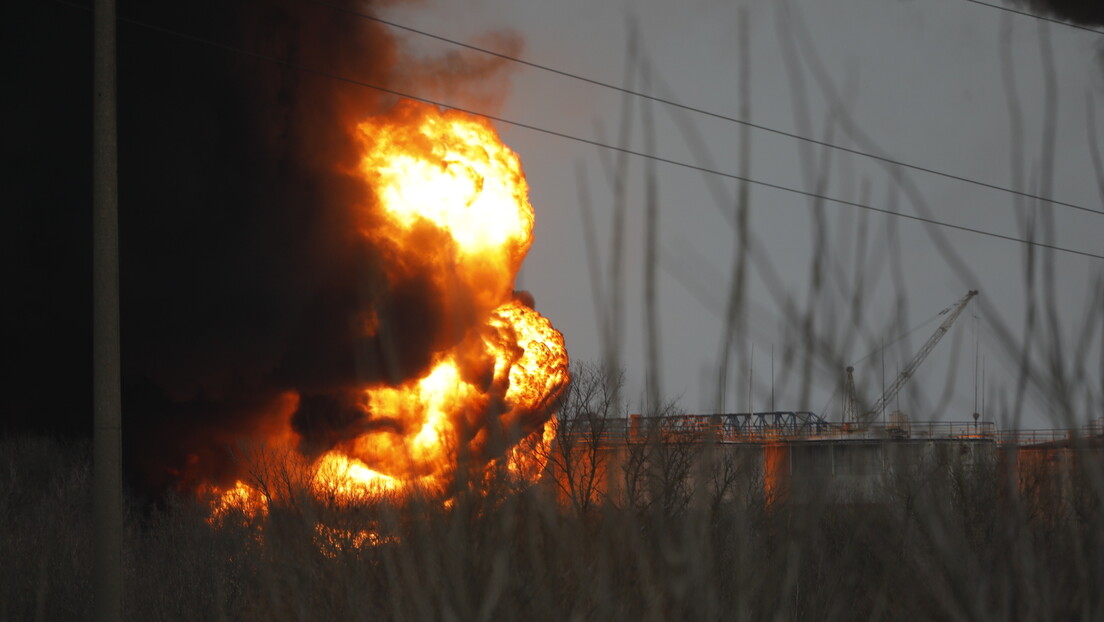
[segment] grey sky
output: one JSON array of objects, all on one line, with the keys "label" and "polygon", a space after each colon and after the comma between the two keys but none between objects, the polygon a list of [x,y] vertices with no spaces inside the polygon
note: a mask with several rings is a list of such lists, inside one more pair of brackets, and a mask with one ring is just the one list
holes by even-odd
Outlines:
[{"label": "grey sky", "polygon": [[[705,2],[480,2],[411,4],[387,10],[383,16],[439,35],[494,47],[487,34],[511,30],[523,40],[522,58],[608,83],[624,84],[629,23],[635,21],[656,94],[728,116],[738,116],[738,11],[746,8],[750,21],[751,122],[859,149],[808,67],[813,51],[842,99],[845,115],[890,158],[1103,211],[1104,207],[1091,162],[1087,112],[1104,116],[1103,36],[956,0],[883,2],[878,0]],[[828,246],[820,261],[845,267],[843,281],[831,275],[814,311],[818,333],[840,335],[848,317],[859,222],[866,226],[862,323],[875,343],[856,339],[841,345],[840,358],[855,363],[887,337],[927,320],[974,287],[985,303],[966,313],[900,396],[900,407],[917,419],[968,419],[974,407],[974,347],[978,326],[990,397],[986,417],[1001,420],[1015,410],[994,397],[1014,395],[1016,365],[990,328],[1000,321],[1019,333],[1025,315],[1025,245],[946,229],[940,234],[978,278],[965,278],[922,224],[828,202],[815,207],[808,197],[754,186],[750,188],[750,229],[775,269],[779,284],[805,312],[816,227],[812,209],[824,210]],[[660,256],[658,288],[662,352],[662,391],[691,413],[713,411],[717,392],[715,372],[735,236],[709,183],[734,197],[737,182],[658,163]],[[602,355],[579,206],[581,193],[591,200],[604,267],[608,261],[613,194],[603,161],[614,157],[594,147],[499,123],[501,136],[523,159],[537,216],[536,240],[519,282],[535,294],[538,308],[564,333],[573,360],[599,360]],[[754,409],[770,408],[770,351],[775,347],[776,408],[814,410],[838,419],[842,370],[817,362],[811,391],[802,398],[800,341],[785,323],[760,270],[751,269],[749,322],[734,351],[725,407],[732,412],[748,408],[748,360],[754,343]],[[510,91],[494,112],[502,117],[593,140],[616,143],[623,114],[621,94],[519,65],[509,69]],[[1069,355],[1064,365],[1086,372],[1073,402],[1080,420],[1099,417],[1102,402],[1102,318],[1087,321],[1093,284],[1104,274],[1103,260],[1057,252],[1053,257],[1053,289],[1064,334],[1056,350]],[[642,289],[645,160],[629,158],[623,363],[631,408],[639,410],[645,385]],[[918,172],[908,172],[938,220],[1017,237],[1025,236],[1020,215],[1030,213],[1030,200]],[[712,164],[700,159],[667,109],[653,104],[658,156],[738,173],[739,125],[682,112],[707,144]],[[882,164],[833,152],[826,175],[826,196],[917,214]],[[791,139],[751,130],[750,176],[758,181],[815,191],[816,171],[803,168],[801,150],[811,148]],[[1045,205],[1053,216],[1053,245],[1104,255],[1104,215]],[[1043,53],[1048,38],[1056,69],[1053,180],[1048,188],[1044,153],[1046,93]],[[885,351],[887,382],[935,328],[935,321]],[[1001,55],[1007,42],[1020,114],[1022,151],[1016,151]],[[881,390],[881,360],[877,356],[856,368],[856,379],[871,402]],[[1062,425],[1047,414],[1055,407],[1038,397],[1024,401],[1022,427]],[[631,149],[645,150],[640,101],[633,101]],[[448,45],[406,35],[417,50],[434,55],[451,51]],[[1073,353],[1085,321],[1096,322],[1087,355]],[[937,408],[949,377],[955,381],[948,406]],[[824,149],[811,149],[814,167],[824,166]],[[897,293],[906,294],[903,318],[894,306]],[[1104,140],[1104,118],[1098,118],[1096,137]],[[787,343],[797,357],[783,365]],[[1053,295],[1043,290],[1034,299],[1043,304]]]}]

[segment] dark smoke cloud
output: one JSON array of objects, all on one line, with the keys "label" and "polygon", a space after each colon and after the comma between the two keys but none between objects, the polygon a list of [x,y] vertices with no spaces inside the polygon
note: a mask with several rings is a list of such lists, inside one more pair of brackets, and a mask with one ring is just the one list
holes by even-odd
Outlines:
[{"label": "dark smoke cloud", "polygon": [[[295,424],[316,450],[339,441],[351,426],[389,425],[386,421],[364,421],[352,398],[355,387],[368,383],[394,383],[422,374],[435,352],[459,341],[477,314],[436,257],[404,262],[399,279],[385,269],[395,261],[389,249],[370,245],[357,230],[371,219],[372,196],[351,172],[358,160],[356,121],[391,109],[396,97],[295,69],[308,67],[368,83],[414,90],[425,80],[433,94],[449,94],[457,104],[492,100],[491,93],[459,81],[483,77],[502,89],[501,64],[456,57],[410,59],[386,26],[308,2],[289,0],[214,0],[174,3],[122,0],[118,12],[126,18],[281,60],[273,63],[124,22],[119,25],[120,211],[125,442],[132,467],[149,486],[187,485],[232,475],[231,451],[243,441]],[[7,20],[4,33],[21,58],[39,53],[44,66],[78,85],[63,89],[47,76],[16,68],[15,100],[31,127],[9,131],[4,151],[6,171],[27,171],[5,198],[19,206],[5,266],[21,266],[4,275],[26,308],[9,305],[4,317],[21,335],[4,348],[26,367],[17,408],[28,416],[56,417],[62,403],[73,406],[79,431],[87,430],[89,394],[88,184],[89,14],[55,5],[24,10],[26,19]],[[448,246],[427,231],[427,245]]]},{"label": "dark smoke cloud", "polygon": [[0,103],[0,165],[3,171],[0,193],[4,223],[0,230],[0,307],[0,360],[5,371],[0,376],[0,434],[33,431],[52,434],[85,435],[91,432],[90,325],[91,293],[91,202],[91,75],[90,71],[91,27],[87,13],[63,9],[56,3],[31,2],[12,5],[0,24],[0,53],[11,61]]},{"label": "dark smoke cloud", "polygon": [[[234,445],[291,422],[308,451],[322,451],[346,439],[351,431],[389,425],[385,420],[367,420],[357,405],[357,388],[366,383],[394,383],[422,375],[435,352],[457,344],[478,313],[444,294],[457,288],[434,259],[404,259],[397,278],[392,250],[368,243],[358,229],[371,215],[372,196],[352,171],[360,155],[354,124],[395,105],[395,97],[294,69],[302,65],[367,83],[415,89],[422,80],[434,89],[456,77],[494,75],[497,64],[465,63],[461,57],[424,61],[405,59],[391,32],[380,24],[303,1],[256,1],[180,3],[170,7],[125,2],[121,14],[283,60],[283,66],[209,48],[146,29],[122,28],[119,43],[121,280],[124,328],[125,426],[130,455],[152,486],[183,485],[231,476]],[[449,242],[428,231],[426,247],[444,247]],[[455,83],[453,94],[465,95],[465,83]],[[289,392],[300,395],[297,406],[286,399]]]},{"label": "dark smoke cloud", "polygon": [[1012,0],[1012,3],[1031,12],[1087,26],[1104,26],[1104,3],[1099,0]]}]

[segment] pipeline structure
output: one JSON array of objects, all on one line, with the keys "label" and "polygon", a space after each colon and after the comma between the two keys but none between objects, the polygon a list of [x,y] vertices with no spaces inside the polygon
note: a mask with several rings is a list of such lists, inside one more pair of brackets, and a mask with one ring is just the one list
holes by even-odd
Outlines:
[{"label": "pipeline structure", "polygon": [[638,480],[671,474],[654,472],[676,468],[691,480],[713,478],[718,469],[741,480],[744,488],[761,486],[766,499],[823,497],[845,502],[877,502],[893,481],[908,477],[959,476],[965,473],[1005,474],[1022,488],[1028,485],[1060,493],[1071,488],[1071,480],[1084,459],[1104,460],[1104,420],[1073,430],[1000,430],[992,421],[915,422],[896,412],[883,424],[831,423],[813,412],[776,411],[768,412],[654,416],[633,415],[613,418],[583,417],[561,421],[548,468],[550,478],[564,495],[580,495],[579,482],[586,482],[585,496],[615,498],[639,493]]}]

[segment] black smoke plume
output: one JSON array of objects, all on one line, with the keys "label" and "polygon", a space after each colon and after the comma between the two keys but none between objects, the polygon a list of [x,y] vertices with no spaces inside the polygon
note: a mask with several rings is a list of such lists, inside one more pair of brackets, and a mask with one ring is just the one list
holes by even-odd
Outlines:
[{"label": "black smoke plume", "polygon": [[[434,263],[408,260],[401,278],[388,277],[388,250],[373,247],[358,230],[372,214],[373,196],[353,171],[359,159],[356,122],[387,111],[398,102],[394,95],[329,76],[432,97],[447,91],[457,105],[492,102],[506,87],[499,63],[441,51],[446,59],[410,57],[387,26],[319,3],[290,0],[204,0],[174,3],[121,0],[118,34],[120,225],[125,444],[132,474],[151,489],[224,480],[233,473],[231,452],[240,443],[293,423],[314,448],[323,448],[357,413],[347,407],[351,390],[366,383],[395,383],[424,373],[434,353],[459,341],[475,316]],[[73,101],[41,101],[15,94],[34,126],[8,134],[25,138],[32,157],[64,156],[50,164],[22,164],[26,154],[5,146],[7,170],[30,170],[9,194],[18,206],[15,225],[34,235],[6,246],[10,265],[31,266],[6,280],[29,291],[17,297],[27,309],[5,310],[9,325],[19,326],[19,341],[7,349],[32,366],[16,405],[27,418],[58,411],[65,390],[79,396],[64,401],[87,408],[89,380],[88,198],[90,73],[80,70],[76,95],[54,85],[48,77],[27,71],[26,91]],[[48,68],[71,73],[89,66],[91,13],[59,4],[50,7],[26,10],[29,20],[8,20],[5,31],[22,58],[51,48]],[[43,43],[12,23],[39,23]],[[70,42],[44,34],[59,29],[83,34]],[[343,7],[360,13],[374,10],[367,3],[349,2]],[[54,245],[49,234],[69,240]]]},{"label": "black smoke plume", "polygon": [[1104,26],[1104,3],[1099,0],[1013,0],[1013,4],[1020,6],[1034,13],[1067,21],[1073,23],[1086,26]]}]

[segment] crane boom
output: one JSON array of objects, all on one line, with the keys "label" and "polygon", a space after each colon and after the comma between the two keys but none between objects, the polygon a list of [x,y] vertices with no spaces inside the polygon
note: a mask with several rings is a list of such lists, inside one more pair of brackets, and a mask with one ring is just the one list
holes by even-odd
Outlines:
[{"label": "crane boom", "polygon": [[862,423],[869,423],[875,420],[885,405],[894,399],[899,391],[908,381],[918,367],[948,331],[953,323],[964,310],[971,299],[978,294],[978,290],[970,290],[967,294],[942,313],[948,313],[948,317],[942,322],[935,332],[925,343],[885,391],[871,409],[862,414],[860,418]]}]

